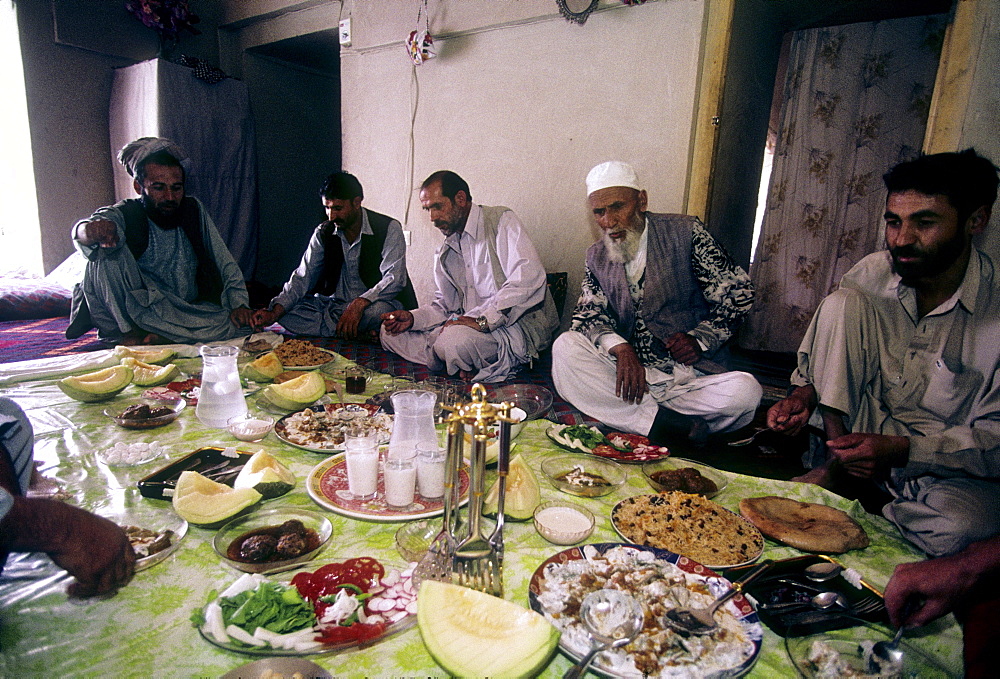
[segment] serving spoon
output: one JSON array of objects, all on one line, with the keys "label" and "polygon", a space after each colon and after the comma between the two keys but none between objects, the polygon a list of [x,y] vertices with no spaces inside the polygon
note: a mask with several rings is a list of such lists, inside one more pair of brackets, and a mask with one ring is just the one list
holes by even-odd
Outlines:
[{"label": "serving spoon", "polygon": [[642,629],[644,621],[643,609],[637,600],[628,594],[619,590],[603,589],[588,593],[580,604],[580,617],[589,632],[591,643],[590,650],[581,660],[563,675],[563,679],[578,679],[583,676],[597,654],[601,652],[626,645],[634,639]]},{"label": "serving spoon", "polygon": [[840,565],[832,562],[824,561],[809,566],[804,569],[804,573],[807,578],[814,582],[822,582],[830,580],[838,576],[843,569]]},{"label": "serving spoon", "polygon": [[663,622],[668,626],[678,632],[697,636],[711,634],[719,627],[714,618],[715,611],[730,599],[742,591],[745,586],[771,568],[774,564],[774,560],[765,560],[742,578],[732,583],[730,587],[710,605],[704,608],[698,608],[682,607],[670,609],[664,614]]}]

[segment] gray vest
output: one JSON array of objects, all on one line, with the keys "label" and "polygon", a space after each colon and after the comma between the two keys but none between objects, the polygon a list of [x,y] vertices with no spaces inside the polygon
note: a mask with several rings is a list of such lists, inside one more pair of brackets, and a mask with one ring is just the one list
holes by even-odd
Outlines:
[{"label": "gray vest", "polygon": [[[559,325],[559,316],[552,296],[546,284],[544,300],[525,312],[519,319],[511,319],[511,323],[516,322],[525,337],[527,355],[534,358],[551,344],[553,336]],[[510,209],[502,206],[481,206],[485,236],[490,258],[495,285],[499,289],[507,279],[502,269],[496,250],[496,242],[499,223],[501,216]]]},{"label": "gray vest", "polygon": [[[640,312],[642,319],[653,335],[662,341],[677,332],[687,332],[708,316],[709,306],[691,268],[691,235],[694,218],[684,215],[647,213],[649,224],[647,259]],[[610,261],[603,238],[590,247],[587,254],[587,265],[608,299],[610,310],[615,317],[617,334],[629,340],[635,328],[635,308],[630,292],[624,265]]]}]

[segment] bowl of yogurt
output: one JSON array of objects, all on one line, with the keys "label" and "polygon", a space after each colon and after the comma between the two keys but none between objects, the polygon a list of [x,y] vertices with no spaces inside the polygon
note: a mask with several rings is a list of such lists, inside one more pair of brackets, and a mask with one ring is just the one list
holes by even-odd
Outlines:
[{"label": "bowl of yogurt", "polygon": [[595,517],[590,511],[578,504],[562,500],[552,500],[539,504],[536,508],[533,515],[534,525],[539,534],[550,542],[560,545],[571,545],[579,543],[591,535],[595,526]]}]

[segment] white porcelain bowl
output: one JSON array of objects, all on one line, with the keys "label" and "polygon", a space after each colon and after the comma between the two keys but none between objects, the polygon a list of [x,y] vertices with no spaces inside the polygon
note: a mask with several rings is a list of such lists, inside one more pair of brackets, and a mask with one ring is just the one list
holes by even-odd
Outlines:
[{"label": "white porcelain bowl", "polygon": [[595,517],[590,511],[576,503],[559,500],[554,500],[540,503],[534,511],[533,519],[536,530],[547,540],[557,545],[571,545],[579,543],[591,535],[595,526]]}]

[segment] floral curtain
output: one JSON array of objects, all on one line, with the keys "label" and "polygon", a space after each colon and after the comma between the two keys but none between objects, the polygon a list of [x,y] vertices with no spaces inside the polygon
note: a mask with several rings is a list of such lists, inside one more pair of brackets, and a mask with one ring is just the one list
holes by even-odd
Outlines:
[{"label": "floral curtain", "polygon": [[841,277],[862,257],[883,247],[884,192],[881,177],[893,164],[915,157],[921,147],[946,21],[941,15],[856,24],[795,32],[792,39],[773,167],[759,243],[751,271],[758,297],[738,341],[744,348],[783,352],[795,352],[818,303],[837,286]]}]

